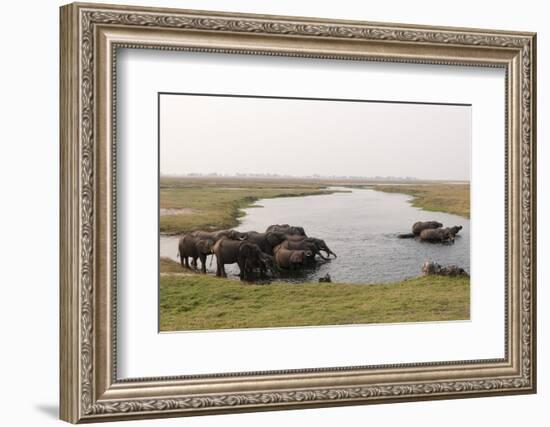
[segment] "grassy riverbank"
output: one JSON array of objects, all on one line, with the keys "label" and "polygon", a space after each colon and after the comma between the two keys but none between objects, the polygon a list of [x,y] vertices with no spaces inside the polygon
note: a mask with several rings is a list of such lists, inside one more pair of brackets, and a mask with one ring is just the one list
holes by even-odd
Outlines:
[{"label": "grassy riverbank", "polygon": [[458,215],[470,219],[470,183],[458,184],[450,184],[438,183],[436,184],[404,185],[375,185],[374,188],[379,191],[394,193],[401,193],[413,196],[412,205],[419,208],[429,211],[438,211]]},{"label": "grassy riverbank", "polygon": [[[190,178],[172,178],[162,177],[160,183],[160,232],[164,234],[175,234],[199,229],[216,230],[237,226],[245,208],[252,206],[259,199],[283,197],[300,197],[310,195],[331,194],[330,186],[349,185],[343,182],[338,182],[292,179],[257,179],[212,177]],[[470,184],[425,183],[400,185],[369,183],[364,182],[352,186],[374,188],[379,191],[407,194],[413,196],[412,205],[428,211],[440,211],[470,218]]]},{"label": "grassy riverbank", "polygon": [[234,227],[238,225],[238,219],[243,213],[242,209],[249,207],[260,199],[282,197],[299,197],[309,195],[330,194],[334,191],[327,190],[327,186],[319,183],[278,180],[258,180],[230,178],[196,178],[162,178],[160,184],[160,233],[171,234],[191,231],[197,229],[216,230]]},{"label": "grassy riverbank", "polygon": [[470,289],[469,278],[460,277],[456,278],[435,276],[420,277],[396,283],[372,285],[311,283],[298,284],[274,283],[267,285],[248,284],[235,280],[197,274],[183,269],[173,261],[161,258],[160,299],[160,331],[238,328],[360,324],[457,320],[470,319]]}]

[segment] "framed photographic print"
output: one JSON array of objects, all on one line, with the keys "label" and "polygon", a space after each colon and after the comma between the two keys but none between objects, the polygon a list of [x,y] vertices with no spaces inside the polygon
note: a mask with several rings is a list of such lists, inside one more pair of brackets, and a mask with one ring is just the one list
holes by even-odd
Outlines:
[{"label": "framed photographic print", "polygon": [[73,4],[61,7],[61,347],[60,352],[61,418],[72,423],[84,422],[527,393],[536,391],[536,327],[535,34],[529,33],[87,4]]}]

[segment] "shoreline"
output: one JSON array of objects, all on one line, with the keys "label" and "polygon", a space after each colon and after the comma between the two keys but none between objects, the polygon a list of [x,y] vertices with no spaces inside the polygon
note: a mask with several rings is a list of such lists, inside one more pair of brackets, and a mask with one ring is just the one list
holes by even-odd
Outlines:
[{"label": "shoreline", "polygon": [[[328,195],[347,191],[341,190],[328,190],[332,186],[336,186],[349,189],[350,193],[354,189],[368,189],[388,193],[398,193],[413,197],[408,202],[414,207],[430,212],[441,212],[460,216],[466,219],[470,220],[469,203],[470,183],[454,183],[444,182],[433,184],[380,184],[376,183],[360,184],[346,184],[342,183],[324,184],[317,190],[303,190],[299,187],[291,187],[284,190],[298,191],[295,193],[287,193],[283,192],[277,194],[253,197],[244,195],[235,201],[235,206],[231,208],[230,218],[217,226],[208,226],[204,228],[210,231],[216,231],[236,227],[241,223],[240,218],[245,216],[244,209],[262,206],[253,206],[258,200],[291,197],[303,197],[319,195]],[[463,191],[456,197],[446,195],[442,196],[437,194],[443,187],[467,187],[467,201]],[[185,229],[166,231],[159,230],[159,236],[164,237],[172,237],[190,231]],[[180,208],[164,208],[159,209],[184,209],[193,212],[193,208],[184,207]],[[200,210],[191,214],[181,215],[183,217],[202,214]],[[159,222],[163,216],[170,216],[170,215],[159,216]]]},{"label": "shoreline", "polygon": [[[252,196],[244,196],[234,201],[234,206],[231,207],[231,213],[230,218],[217,226],[209,226],[204,228],[210,231],[217,231],[235,227],[240,224],[240,218],[245,216],[244,208],[262,207],[253,205],[260,200],[267,199],[301,197],[324,195],[328,195],[347,191],[339,190],[327,190],[328,186],[323,186],[316,190],[306,190],[302,191],[299,187],[288,189],[284,189],[285,191],[290,190],[297,191],[297,193],[283,192],[272,195],[260,196],[256,197]],[[170,237],[191,231],[184,229],[179,230],[165,231],[159,230],[159,236]],[[193,209],[188,207],[182,208],[166,208],[160,207],[160,209]],[[159,224],[163,217],[170,217],[170,215],[159,216]],[[172,215],[175,216],[187,217],[193,215],[185,214],[187,215]],[[200,210],[195,215],[200,215]]]},{"label": "shoreline", "polygon": [[[412,206],[428,212],[440,212],[459,216],[470,221],[470,183],[445,183],[443,184],[418,184],[404,185],[380,184],[366,187],[380,192],[405,194],[413,198],[408,201]],[[447,187],[464,187],[456,194],[442,193],[441,189]]]}]

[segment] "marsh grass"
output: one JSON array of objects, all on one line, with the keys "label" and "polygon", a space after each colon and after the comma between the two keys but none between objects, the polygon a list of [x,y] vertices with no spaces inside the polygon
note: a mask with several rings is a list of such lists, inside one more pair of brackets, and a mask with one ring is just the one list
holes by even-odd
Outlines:
[{"label": "marsh grass", "polygon": [[320,184],[273,180],[264,181],[219,179],[196,179],[162,178],[160,185],[160,207],[164,209],[188,209],[193,213],[182,215],[164,215],[160,217],[160,232],[164,234],[173,234],[187,232],[199,229],[210,230],[216,230],[235,227],[239,222],[239,218],[244,215],[243,209],[251,206],[259,199],[282,197],[298,197],[310,195],[330,194],[335,192]]},{"label": "marsh grass", "polygon": [[437,184],[405,185],[378,185],[372,186],[375,190],[392,193],[401,193],[413,196],[412,205],[419,208],[429,211],[438,211],[458,215],[466,218],[470,218],[470,183],[458,184],[449,184],[439,183]]},{"label": "marsh grass", "polygon": [[[244,213],[243,209],[251,207],[259,199],[283,197],[300,197],[310,195],[318,195],[335,193],[328,187],[347,184],[334,182],[288,179],[247,179],[215,177],[209,178],[174,178],[162,177],[160,183],[160,205],[161,209],[187,210],[186,214],[161,215],[160,220],[160,233],[165,234],[176,234],[198,229],[213,230],[236,227]],[[440,211],[470,218],[470,184],[425,183],[401,185],[366,183],[346,186],[372,188],[379,191],[407,194],[413,196],[412,205],[428,211]]]},{"label": "marsh grass", "polygon": [[470,319],[470,283],[467,277],[426,276],[389,284],[368,285],[331,283],[305,283],[301,284],[275,283],[260,285],[203,275],[181,268],[176,262],[161,258],[160,297],[160,331],[169,331],[211,329],[360,324],[461,320]]}]

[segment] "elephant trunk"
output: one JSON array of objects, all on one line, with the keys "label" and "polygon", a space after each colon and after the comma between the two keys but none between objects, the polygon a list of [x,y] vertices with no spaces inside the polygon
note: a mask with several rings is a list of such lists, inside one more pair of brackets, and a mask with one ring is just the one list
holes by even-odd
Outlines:
[{"label": "elephant trunk", "polygon": [[328,249],[326,252],[328,256],[333,255],[334,255],[335,258],[337,258],[337,256],[332,250]]}]

